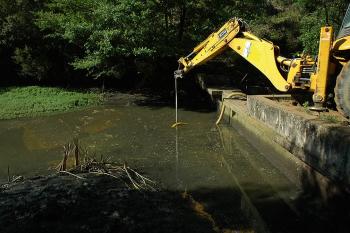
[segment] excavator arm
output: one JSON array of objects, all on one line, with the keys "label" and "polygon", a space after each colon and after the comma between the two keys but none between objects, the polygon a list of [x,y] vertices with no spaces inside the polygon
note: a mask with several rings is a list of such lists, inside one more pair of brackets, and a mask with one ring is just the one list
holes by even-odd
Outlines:
[{"label": "excavator arm", "polygon": [[188,56],[179,58],[179,62],[183,72],[186,73],[196,66],[200,65],[222,53],[222,52],[228,48],[228,43],[232,41],[233,37],[234,39],[240,31],[243,24],[241,20],[231,19],[223,25],[218,31],[213,33],[206,39],[194,48],[192,52]]},{"label": "excavator arm", "polygon": [[227,49],[230,48],[240,55],[249,62],[261,71],[272,83],[279,91],[285,92],[289,90],[291,86],[282,75],[276,63],[280,63],[280,65],[290,67],[293,61],[277,55],[278,51],[278,47],[274,46],[271,42],[261,39],[246,30],[246,25],[242,20],[234,18],[228,21],[217,31],[213,33],[206,39],[193,49],[191,53],[185,57],[181,57],[178,61],[180,65],[178,70],[175,73],[175,78],[181,78],[186,73],[195,67],[204,63],[214,58],[219,55]]}]

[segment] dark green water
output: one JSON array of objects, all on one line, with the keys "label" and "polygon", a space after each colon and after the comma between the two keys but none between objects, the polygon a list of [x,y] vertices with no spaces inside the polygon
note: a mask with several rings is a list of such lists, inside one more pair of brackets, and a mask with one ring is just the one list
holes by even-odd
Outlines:
[{"label": "dark green water", "polygon": [[[47,172],[48,168],[54,166],[61,160],[63,152],[63,146],[75,137],[79,138],[82,146],[88,150],[91,155],[96,154],[97,158],[101,155],[110,157],[114,160],[128,163],[133,166],[141,167],[151,172],[156,171],[162,173],[164,168],[171,177],[171,172],[175,172],[175,148],[176,130],[170,127],[174,120],[174,110],[170,108],[153,108],[133,106],[108,106],[79,111],[32,119],[25,119],[5,121],[0,121],[0,138],[1,144],[0,151],[1,157],[0,174],[2,178],[7,177],[7,165],[13,173],[27,176],[37,173]],[[191,162],[197,163],[198,167],[210,157],[214,160],[220,149],[220,143],[216,137],[217,133],[213,123],[216,116],[212,113],[202,113],[186,111],[179,113],[189,125],[181,128],[178,132],[179,158],[178,162],[185,166]]]},{"label": "dark green water", "polygon": [[[0,176],[2,181],[7,180],[7,168],[10,167],[11,174],[27,176],[50,173],[62,158],[63,146],[75,137],[79,138],[82,146],[88,150],[91,156],[109,156],[111,160],[121,162],[140,169],[167,189],[188,192],[213,218],[216,224],[222,231],[233,232],[240,230],[240,232],[328,232],[328,225],[316,224],[319,219],[312,214],[304,213],[300,205],[303,192],[300,183],[301,165],[294,159],[289,159],[285,154],[277,154],[270,148],[259,143],[252,143],[252,138],[227,126],[215,127],[216,114],[192,111],[179,111],[180,119],[189,124],[176,130],[169,127],[174,121],[174,109],[166,107],[144,107],[132,105],[128,106],[105,106],[40,118],[0,121]],[[282,171],[275,164],[284,164],[288,171]],[[277,162],[272,159],[278,157]],[[320,231],[323,227],[326,231]]]}]

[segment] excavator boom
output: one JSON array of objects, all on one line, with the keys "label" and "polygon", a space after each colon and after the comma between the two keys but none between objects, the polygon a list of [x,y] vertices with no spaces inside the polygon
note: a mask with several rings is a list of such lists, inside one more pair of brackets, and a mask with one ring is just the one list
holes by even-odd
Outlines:
[{"label": "excavator boom", "polygon": [[206,39],[194,48],[192,52],[188,55],[179,59],[180,64],[183,72],[186,73],[196,66],[200,65],[209,60],[222,53],[228,47],[228,43],[234,38],[235,38],[240,31],[243,24],[245,24],[241,20],[233,18],[226,22],[218,31],[213,33]]},{"label": "excavator boom", "polygon": [[246,25],[242,20],[235,18],[228,20],[218,31],[213,33],[206,39],[193,49],[191,53],[185,57],[181,57],[178,61],[180,65],[180,69],[175,72],[175,77],[182,77],[182,74],[186,73],[196,66],[203,64],[203,63],[212,59],[219,55],[228,48],[232,49],[260,70],[264,74],[265,74],[275,87],[279,90],[284,92],[289,90],[291,85],[287,82],[281,74],[276,64],[276,61],[280,61],[284,65],[291,65],[290,59],[286,59],[275,55],[276,47],[270,42],[259,38],[246,30]]}]

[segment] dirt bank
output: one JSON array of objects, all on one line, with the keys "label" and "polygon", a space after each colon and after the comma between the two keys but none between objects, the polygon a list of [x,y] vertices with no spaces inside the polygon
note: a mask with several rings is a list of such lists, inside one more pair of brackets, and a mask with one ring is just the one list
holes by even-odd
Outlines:
[{"label": "dirt bank", "polygon": [[78,175],[80,178],[67,174],[57,174],[46,177],[38,177],[22,181],[17,183],[5,184],[0,187],[0,232],[5,233],[14,232],[18,233],[23,232],[48,232],[52,233],[57,232],[75,233],[80,232],[199,232],[214,232],[210,221],[194,212],[189,199],[179,193],[165,190],[136,190],[131,184],[127,184],[110,176],[87,173]]}]

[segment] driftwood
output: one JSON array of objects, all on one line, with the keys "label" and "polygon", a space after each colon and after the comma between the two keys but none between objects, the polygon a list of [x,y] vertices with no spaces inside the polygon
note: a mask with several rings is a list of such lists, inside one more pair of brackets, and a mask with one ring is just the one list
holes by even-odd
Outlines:
[{"label": "driftwood", "polygon": [[[110,161],[110,158],[105,156],[100,155],[99,161],[94,158],[88,156],[88,152],[79,146],[79,140],[74,138],[73,143],[68,143],[63,146],[63,156],[62,160],[58,166],[56,167],[59,174],[64,174],[73,176],[79,179],[87,179],[79,174],[89,174],[109,176],[122,182],[129,188],[137,190],[146,190],[153,191],[157,190],[156,187],[156,183],[150,179],[142,175],[133,169],[132,169],[125,164],[119,165]],[[68,169],[67,163],[69,159],[74,154],[74,167]]]}]

